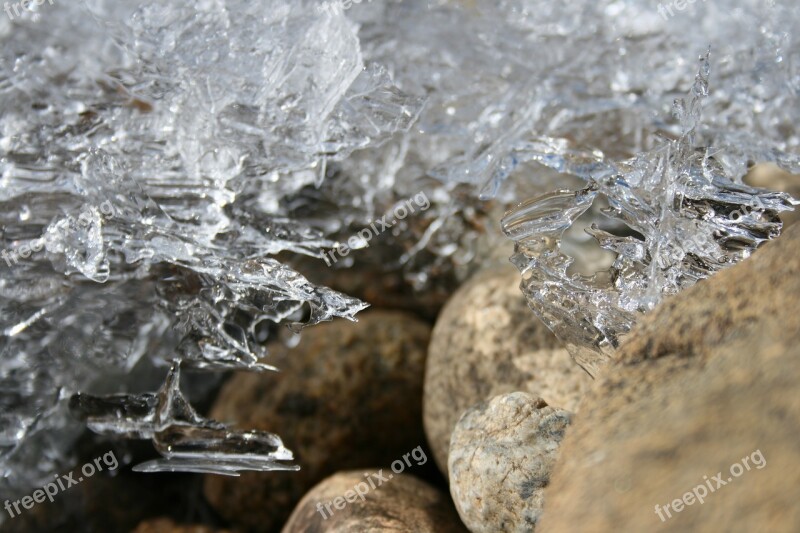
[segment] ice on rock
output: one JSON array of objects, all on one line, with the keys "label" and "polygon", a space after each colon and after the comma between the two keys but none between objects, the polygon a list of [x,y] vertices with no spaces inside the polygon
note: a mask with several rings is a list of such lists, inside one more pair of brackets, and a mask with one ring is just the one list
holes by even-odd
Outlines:
[{"label": "ice on rock", "polygon": [[[744,187],[739,179],[751,162],[774,161],[787,170],[800,172],[798,118],[800,8],[795,1],[725,0],[698,2],[667,20],[649,0],[600,0],[592,2],[380,0],[324,12],[308,0],[178,0],[174,1],[90,0],[45,4],[12,20],[0,19],[0,248],[13,254],[0,262],[0,492],[22,493],[63,469],[82,426],[68,416],[69,397],[103,434],[152,439],[165,460],[145,468],[202,471],[260,469],[291,461],[275,436],[232,432],[184,411],[160,438],[151,421],[166,405],[155,395],[118,393],[141,390],[143,374],[152,392],[171,366],[185,371],[273,370],[264,346],[286,325],[295,329],[338,317],[353,319],[366,303],[309,281],[299,259],[322,260],[320,254],[423,190],[431,207],[402,221],[336,266],[365,261],[402,272],[418,289],[434,286],[438,277],[473,267],[477,245],[495,207],[478,199],[493,196],[499,206],[568,185],[568,175],[587,180],[586,189],[553,194],[516,211],[505,225],[518,239],[528,292],[556,331],[576,326],[571,344],[591,348],[580,360],[588,369],[610,351],[638,313],[652,306],[664,292],[678,290],[742,257],[777,232],[775,214],[787,205],[787,198]],[[591,230],[607,249],[620,252],[611,275],[575,278],[557,245],[560,229],[597,212],[604,197],[617,221]],[[705,50],[715,46],[715,90],[705,99],[702,131],[681,137],[681,126],[664,120],[672,100],[694,75],[684,60]],[[739,218],[732,213],[755,198],[762,204]],[[655,237],[680,234],[682,246]],[[713,235],[713,243],[694,243],[694,235]],[[41,249],[27,254],[37,239],[45,240]]]},{"label": "ice on rock", "polygon": [[[612,356],[622,337],[631,329],[639,315],[651,310],[665,296],[679,291],[749,256],[759,245],[780,235],[782,224],[777,214],[799,203],[786,194],[756,189],[740,183],[740,176],[729,176],[718,160],[725,151],[696,144],[696,130],[701,119],[703,102],[709,93],[709,54],[701,58],[700,69],[688,100],[676,100],[675,112],[683,128],[683,134],[631,159],[615,163],[598,151],[584,151],[572,147],[565,139],[543,139],[518,150],[525,158],[584,179],[588,186],[579,190],[562,190],[531,199],[508,212],[501,223],[506,234],[516,242],[512,261],[522,273],[522,289],[532,309],[567,345],[574,360],[593,376]],[[615,254],[614,263],[607,269],[588,276],[570,270],[574,260],[564,250],[564,234],[587,212],[596,220],[587,231],[602,248]],[[593,209],[603,198],[608,207]]]}]

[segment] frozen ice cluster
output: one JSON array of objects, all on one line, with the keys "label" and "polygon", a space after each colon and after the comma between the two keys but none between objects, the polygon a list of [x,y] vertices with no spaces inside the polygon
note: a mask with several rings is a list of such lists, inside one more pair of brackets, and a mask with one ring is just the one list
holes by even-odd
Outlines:
[{"label": "frozen ice cluster", "polygon": [[[744,187],[740,180],[753,162],[771,161],[798,172],[798,119],[800,9],[794,1],[711,0],[668,11],[647,0],[554,3],[530,0],[375,0],[327,10],[305,0],[89,0],[49,3],[0,14],[0,386],[0,493],[34,485],[61,469],[85,423],[99,433],[151,440],[164,458],[139,466],[143,471],[182,470],[235,474],[239,470],[293,469],[291,452],[272,433],[236,431],[199,415],[190,404],[196,388],[180,384],[181,371],[272,370],[265,344],[307,325],[338,317],[352,319],[367,303],[312,282],[299,264],[327,268],[321,254],[422,190],[431,207],[395,225],[366,250],[357,250],[336,266],[346,268],[372,256],[423,291],[475,259],[478,240],[499,206],[585,180],[585,187],[524,204],[505,219],[505,228],[519,243],[516,257],[532,307],[556,332],[575,346],[578,362],[591,371],[640,313],[671,292],[742,258],[781,229],[774,216],[790,199]],[[584,213],[596,213],[603,197],[616,220],[591,231],[605,248],[618,253],[608,279],[576,277],[559,246],[560,234]],[[671,102],[693,84],[697,57],[711,46],[712,90],[705,64],[677,120],[670,119]]]},{"label": "frozen ice cluster", "polygon": [[[740,176],[728,174],[719,160],[725,157],[724,151],[696,145],[695,137],[704,99],[709,95],[709,55],[704,56],[689,98],[676,101],[675,111],[684,128],[680,138],[665,141],[656,148],[619,163],[606,159],[602,152],[576,149],[562,139],[545,138],[527,145],[524,157],[586,180],[586,187],[576,190],[563,189],[531,199],[510,211],[502,221],[504,232],[517,243],[512,261],[523,274],[522,290],[533,310],[566,344],[574,360],[592,376],[612,357],[620,340],[636,322],[638,315],[652,309],[664,295],[675,293],[750,255],[759,245],[780,235],[782,224],[778,213],[792,209],[796,202],[788,194],[759,190],[741,183]],[[588,212],[595,223],[585,230],[602,248],[613,253],[614,263],[607,269],[588,275],[571,268],[576,261],[569,252],[580,253],[580,247],[565,241],[564,235]]]}]

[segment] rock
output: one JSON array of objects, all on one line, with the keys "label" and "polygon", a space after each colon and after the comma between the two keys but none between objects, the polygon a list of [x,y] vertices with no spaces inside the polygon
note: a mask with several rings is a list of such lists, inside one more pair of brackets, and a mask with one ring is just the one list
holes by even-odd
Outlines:
[{"label": "rock", "polygon": [[222,516],[241,527],[269,531],[281,526],[296,503],[317,482],[343,468],[351,469],[388,464],[424,442],[421,418],[422,379],[430,329],[428,325],[407,314],[391,311],[368,311],[358,315],[359,323],[339,321],[317,325],[304,331],[299,345],[293,349],[273,345],[269,362],[281,369],[280,373],[259,374],[243,373],[236,375],[224,385],[211,413],[215,420],[234,422],[237,427],[272,431],[280,435],[286,446],[293,451],[301,470],[296,472],[247,473],[238,478],[206,476],[205,493],[209,502]]},{"label": "rock", "polygon": [[552,404],[574,412],[584,390],[592,379],[574,363],[555,337],[528,307],[519,289],[520,277],[516,269],[509,264],[480,273],[459,289],[445,306],[434,328],[427,361],[423,407],[426,434],[439,468],[446,474],[448,450],[453,429],[459,418],[467,408],[500,394],[524,390]]},{"label": "rock", "polygon": [[200,525],[181,525],[177,524],[168,518],[157,518],[140,523],[131,533],[226,533],[227,530],[217,529]]},{"label": "rock", "polygon": [[467,411],[458,422],[452,436],[449,457],[450,491],[461,519],[473,533],[522,532],[533,532],[544,505],[544,491],[548,484],[551,470],[556,460],[560,443],[571,420],[571,414],[565,410],[548,406],[543,400],[522,392],[498,396],[475,406]]},{"label": "rock", "polygon": [[[341,533],[382,532],[453,533],[466,531],[460,522],[447,495],[426,483],[408,474],[381,474],[387,481],[375,481],[376,488],[372,489],[365,479],[363,470],[339,473],[324,480],[303,497],[284,528],[282,533],[331,532]],[[376,472],[368,472],[373,479]]]},{"label": "rock", "polygon": [[[745,182],[752,186],[759,187],[781,192],[785,192],[791,195],[796,199],[800,199],[800,175],[793,175],[783,170],[774,163],[755,165],[750,171],[745,178]],[[792,211],[782,213],[780,217],[786,227],[791,225],[800,220],[800,205]]]},{"label": "rock", "polygon": [[800,393],[800,225],[793,225],[780,238],[762,247],[750,258],[669,299],[641,321],[624,342],[613,365],[603,372],[587,395],[565,441],[548,492],[541,530],[549,533],[634,531],[800,531]]}]

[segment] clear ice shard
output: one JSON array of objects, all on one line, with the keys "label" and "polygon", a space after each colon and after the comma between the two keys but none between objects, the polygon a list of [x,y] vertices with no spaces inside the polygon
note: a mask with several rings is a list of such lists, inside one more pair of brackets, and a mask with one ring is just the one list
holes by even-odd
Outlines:
[{"label": "clear ice shard", "polygon": [[135,466],[133,470],[143,472],[177,471],[220,474],[238,476],[241,470],[269,471],[276,470],[298,470],[299,466],[286,463],[293,460],[293,453],[285,448],[280,438],[275,434],[259,431],[236,431],[212,420],[205,419],[197,414],[180,391],[180,363],[174,363],[162,388],[157,394],[121,394],[99,397],[79,393],[73,396],[70,403],[73,411],[87,422],[88,427],[97,433],[123,436],[138,439],[151,439],[156,449],[163,457]]},{"label": "clear ice shard", "polygon": [[[700,69],[688,99],[675,101],[675,113],[684,128],[679,138],[665,141],[653,150],[621,162],[610,161],[601,152],[575,149],[565,139],[540,139],[518,147],[517,156],[586,180],[587,186],[578,190],[561,190],[528,200],[507,213],[502,222],[503,231],[516,242],[512,261],[522,274],[521,288],[532,309],[567,346],[574,360],[593,377],[612,357],[615,349],[642,313],[650,311],[665,295],[673,294],[749,256],[766,241],[779,236],[782,226],[778,214],[799,203],[786,194],[756,189],[740,183],[740,176],[729,176],[718,160],[725,151],[695,144],[695,136],[709,88],[709,54],[700,60]],[[604,249],[615,255],[611,267],[588,275],[569,269],[576,260],[565,252],[565,233],[587,212],[595,222],[586,231]]]}]

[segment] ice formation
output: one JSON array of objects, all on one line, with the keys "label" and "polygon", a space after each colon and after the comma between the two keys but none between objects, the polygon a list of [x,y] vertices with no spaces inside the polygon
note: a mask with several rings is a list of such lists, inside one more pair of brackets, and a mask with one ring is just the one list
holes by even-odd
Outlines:
[{"label": "ice formation", "polygon": [[121,394],[100,398],[77,394],[71,398],[71,407],[86,419],[89,428],[100,434],[118,435],[140,439],[151,439],[163,458],[138,465],[133,469],[144,472],[177,471],[238,475],[240,470],[297,470],[299,466],[286,463],[293,460],[292,452],[286,449],[278,436],[268,432],[232,430],[220,423],[200,417],[189,404],[180,391],[180,366],[176,364],[170,369],[166,382],[158,394],[127,395]]},{"label": "ice formation", "polygon": [[[695,137],[704,99],[709,95],[709,55],[703,57],[689,100],[676,101],[676,113],[684,127],[682,135],[634,158],[616,164],[599,152],[575,149],[562,139],[542,139],[519,150],[526,158],[587,180],[587,187],[577,190],[561,190],[531,199],[510,211],[502,221],[504,232],[516,242],[513,262],[523,274],[522,289],[532,309],[567,345],[574,360],[593,376],[611,357],[621,338],[632,328],[639,314],[649,311],[665,296],[679,291],[749,256],[759,245],[780,235],[782,224],[777,214],[798,204],[788,194],[756,189],[740,183],[739,176],[729,176],[717,159],[725,152],[696,145]],[[608,217],[603,229],[595,222],[586,231],[604,248],[616,256],[611,267],[589,276],[569,270],[575,260],[562,249],[563,235],[603,197],[609,206],[594,214]]]},{"label": "ice formation", "polygon": [[[298,3],[273,2],[274,10],[248,2],[121,3],[60,4],[6,28],[0,81],[2,104],[2,160],[3,242],[8,258],[2,281],[3,477],[7,485],[31,485],[54,469],[78,431],[67,416],[66,399],[81,390],[113,391],[115,387],[141,387],[122,378],[139,364],[175,365],[157,401],[148,393],[104,400],[85,395],[74,406],[92,405],[89,427],[130,436],[129,427],[157,415],[157,426],[133,433],[154,440],[157,449],[188,448],[192,464],[179,452],[164,453],[169,463],[149,465],[147,469],[182,467],[197,470],[267,469],[292,456],[273,435],[231,433],[194,415],[187,404],[176,413],[167,407],[181,404],[178,368],[270,370],[264,346],[277,324],[312,324],[335,317],[351,318],[366,305],[358,300],[314,284],[272,256],[284,251],[312,255],[334,244],[319,228],[288,217],[280,200],[323,177],[326,160],[344,157],[355,149],[382,142],[395,131],[409,128],[422,102],[397,90],[380,67],[364,68],[354,25],[341,15],[320,16]],[[163,438],[179,441],[165,446]]]},{"label": "ice formation", "polygon": [[[628,325],[630,313],[657,300],[661,286],[639,283],[635,253],[657,253],[658,261],[687,266],[656,273],[674,291],[722,266],[723,262],[692,263],[708,251],[643,246],[635,239],[655,235],[649,209],[671,193],[691,204],[695,219],[662,208],[657,214],[684,236],[727,230],[725,246],[743,238],[742,249],[723,258],[731,262],[777,231],[772,213],[787,202],[782,196],[759,195],[767,209],[734,222],[725,217],[756,194],[738,181],[751,162],[773,161],[797,173],[799,57],[793,30],[800,26],[800,8],[792,1],[722,0],[698,3],[668,19],[648,0],[558,3],[529,0],[474,1],[379,0],[327,11],[308,0],[178,0],[166,3],[121,0],[43,3],[13,19],[0,15],[0,242],[6,254],[0,262],[0,463],[3,493],[35,485],[61,468],[83,426],[69,414],[69,406],[101,433],[151,439],[164,458],[141,468],[227,472],[288,466],[292,456],[275,435],[233,431],[199,416],[189,405],[193,391],[179,389],[179,371],[270,370],[266,342],[280,337],[280,325],[309,325],[336,317],[353,319],[366,303],[309,281],[296,258],[310,258],[326,269],[320,254],[407,198],[424,190],[432,208],[399,224],[370,247],[336,264],[341,269],[367,260],[401,270],[419,290],[470,262],[493,207],[478,200],[494,196],[498,205],[571,184],[567,174],[593,180],[584,191],[547,197],[550,208],[568,207],[564,227],[599,195],[608,196],[632,231],[626,240],[594,231],[610,247],[629,247],[617,266],[630,301],[604,306],[601,315]],[[705,101],[704,129],[678,139],[687,126],[665,120],[672,99],[692,82],[691,60],[712,44],[715,88]],[[625,327],[589,323],[573,342],[604,351]],[[658,188],[638,202],[608,180],[622,174],[632,187],[651,179]],[[541,212],[530,205],[516,228],[527,235]],[[676,173],[688,179],[670,186],[658,177]],[[594,289],[581,281],[575,293],[587,297]],[[547,310],[557,331],[559,304]]]}]

